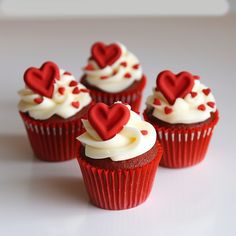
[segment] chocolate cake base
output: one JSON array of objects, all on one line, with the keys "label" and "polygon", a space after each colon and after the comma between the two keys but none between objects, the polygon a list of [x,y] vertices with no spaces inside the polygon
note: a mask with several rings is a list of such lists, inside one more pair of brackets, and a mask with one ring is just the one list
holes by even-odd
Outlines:
[{"label": "chocolate cake base", "polygon": [[81,144],[80,151],[80,157],[93,166],[98,168],[105,169],[113,170],[126,169],[131,169],[143,166],[149,163],[156,157],[157,157],[157,153],[160,152],[161,147],[159,143],[157,141],[154,146],[148,151],[136,157],[127,160],[121,161],[113,161],[109,158],[99,159],[94,159],[86,156],[85,153],[85,147]]},{"label": "chocolate cake base", "polygon": [[45,123],[64,123],[66,121],[74,121],[78,119],[82,119],[80,118],[88,116],[87,115],[87,113],[89,109],[92,104],[91,102],[90,104],[89,104],[81,109],[81,110],[74,115],[68,118],[65,118],[67,119],[61,117],[57,115],[53,115],[53,116],[47,119],[42,120],[38,120],[31,117],[28,112],[24,113],[25,112],[21,112],[19,113],[24,114],[26,115],[30,118],[37,121]]},{"label": "chocolate cake base", "polygon": [[216,117],[216,113],[212,112],[211,115],[211,117],[206,120],[202,122],[193,123],[189,124],[179,123],[174,124],[168,123],[157,118],[153,116],[153,108],[148,108],[144,111],[148,118],[150,123],[158,125],[159,127],[174,128],[194,128],[199,127],[206,124],[210,124]]},{"label": "chocolate cake base", "polygon": [[114,94],[127,92],[134,91],[138,89],[140,89],[140,83],[143,83],[143,80],[145,80],[145,77],[144,74],[140,80],[135,80],[134,83],[129,86],[129,87],[122,91],[118,92],[111,92],[103,91],[103,90],[98,88],[95,86],[88,83],[86,79],[86,75],[84,75],[81,79],[80,83],[84,85],[87,89],[93,90],[105,93]]}]

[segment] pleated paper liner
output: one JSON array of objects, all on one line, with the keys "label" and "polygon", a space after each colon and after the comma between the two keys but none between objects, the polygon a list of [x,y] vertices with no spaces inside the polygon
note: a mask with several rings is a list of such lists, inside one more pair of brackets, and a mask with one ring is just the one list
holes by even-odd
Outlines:
[{"label": "pleated paper liner", "polygon": [[145,165],[141,167],[131,169],[123,170],[111,170],[98,168],[93,166],[87,162],[81,157],[78,157],[78,162],[79,162],[85,184],[91,203],[100,208],[111,210],[122,210],[132,208],[137,206],[144,202],[147,198],[153,186],[153,182],[163,151],[161,146],[158,142],[157,147],[158,151],[156,157],[152,161]]},{"label": "pleated paper liner", "polygon": [[80,135],[82,131],[82,124],[81,119],[77,119],[69,121],[63,122],[47,122],[31,119],[27,114],[20,112],[20,114],[24,122],[25,126],[28,136],[30,142],[34,153],[36,157],[42,160],[52,162],[64,161],[69,160],[75,158],[80,144],[76,141],[76,137]]},{"label": "pleated paper liner", "polygon": [[[135,89],[127,89],[127,91],[125,91],[117,93],[109,93],[101,91],[95,90],[97,89],[92,89],[87,86],[89,88],[92,99],[96,102],[102,102],[110,106],[111,105],[115,102],[120,101],[123,103],[126,103],[130,105],[132,110],[136,112],[139,112],[141,102],[142,98],[142,93],[144,88],[146,84],[146,76],[143,76],[139,83],[135,86]],[[85,78],[82,78],[81,82],[83,83],[83,79]]]},{"label": "pleated paper liner", "polygon": [[157,132],[157,139],[161,144],[164,150],[163,154],[163,158],[161,159],[160,166],[171,168],[181,168],[195,165],[203,160],[207,152],[208,147],[213,133],[214,128],[217,123],[219,119],[218,111],[216,111],[214,120],[208,124],[203,124],[202,126],[195,128],[174,128],[160,127],[156,124],[150,122],[145,110],[144,113],[144,119],[152,124],[155,128]]}]

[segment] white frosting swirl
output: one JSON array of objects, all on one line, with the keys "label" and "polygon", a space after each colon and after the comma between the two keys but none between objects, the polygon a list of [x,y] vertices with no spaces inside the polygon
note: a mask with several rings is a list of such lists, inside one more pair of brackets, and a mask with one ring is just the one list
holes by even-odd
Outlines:
[{"label": "white frosting swirl", "polygon": [[[209,102],[213,102],[215,105],[215,99],[211,92],[207,96],[203,91],[203,89],[207,89],[206,85],[201,84],[199,80],[195,80],[194,85],[192,92],[196,92],[197,94],[194,98],[190,93],[185,96],[185,98],[177,98],[173,105],[169,104],[161,92],[153,90],[153,94],[147,98],[146,104],[150,107],[154,108],[153,112],[153,116],[159,119],[168,123],[175,124],[179,123],[188,124],[200,122],[207,120],[211,116],[211,112],[216,112],[216,106],[214,105],[213,107],[209,106]],[[165,113],[165,107],[171,108],[172,112],[168,114]],[[155,105],[154,102],[155,99],[159,99],[162,105]],[[205,110],[197,109],[201,105],[205,106]]]},{"label": "white frosting swirl", "polygon": [[[85,128],[86,132],[79,136],[77,139],[85,145],[85,154],[89,157],[95,159],[101,159],[110,157],[114,161],[118,161],[127,160],[138,156],[150,150],[154,145],[156,141],[156,132],[154,128],[150,123],[143,121],[139,115],[132,111],[130,111],[130,118],[128,122],[119,133],[112,138],[108,140],[103,141],[98,135],[94,129],[91,125],[88,120],[82,120]],[[144,135],[140,132],[143,130],[148,132]],[[129,105],[126,106],[130,109]]]},{"label": "white frosting swirl", "polygon": [[[88,70],[84,69],[85,74],[86,76],[86,80],[89,84],[94,86],[106,92],[114,93],[122,91],[126,89],[136,81],[141,80],[143,73],[142,69],[140,65],[139,61],[136,56],[127,50],[125,46],[119,43],[115,43],[121,48],[121,55],[119,59],[111,66],[107,66],[102,69],[97,65],[96,61],[92,59],[88,61],[88,64],[93,66],[94,70]],[[130,76],[130,78],[126,78],[125,75],[128,73]],[[121,65],[122,62],[126,62],[126,66]],[[132,66],[139,65],[135,68]]]},{"label": "white frosting swirl", "polygon": [[[44,120],[49,118],[53,116],[53,115],[57,115],[65,119],[70,117],[74,115],[91,102],[91,98],[88,92],[84,92],[80,91],[80,92],[76,94],[72,93],[76,86],[69,86],[71,81],[76,81],[72,75],[68,74],[64,74],[65,70],[60,70],[60,79],[55,81],[54,86],[54,90],[52,98],[45,97],[38,94],[26,87],[26,88],[19,91],[19,95],[21,99],[18,105],[19,110],[23,112],[28,112],[29,116],[35,119],[40,120]],[[83,85],[78,83],[78,89],[87,89]],[[41,99],[42,97],[42,102],[38,104],[34,99]],[[73,102],[79,102],[78,107],[72,105]],[[60,93],[58,89],[61,87],[63,87],[63,93]]]}]

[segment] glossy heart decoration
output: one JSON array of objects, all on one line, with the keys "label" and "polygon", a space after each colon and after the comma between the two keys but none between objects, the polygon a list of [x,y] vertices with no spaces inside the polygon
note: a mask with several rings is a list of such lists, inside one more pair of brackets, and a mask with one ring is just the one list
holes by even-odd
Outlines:
[{"label": "glossy heart decoration", "polygon": [[187,72],[182,72],[178,74],[174,74],[170,71],[162,71],[158,76],[156,81],[157,89],[158,91],[162,92],[162,93],[169,103],[169,104],[173,105],[175,102],[177,98],[183,98],[189,93],[190,93],[194,85],[194,79],[193,75]]},{"label": "glossy heart decoration", "polygon": [[128,108],[124,105],[119,103],[114,104],[111,106],[107,106],[106,104],[102,103],[98,103],[93,106],[90,109],[88,113],[88,120],[97,133],[101,138],[103,140],[107,140],[112,138],[113,137],[122,130],[123,126],[128,122],[130,116],[130,112]]},{"label": "glossy heart decoration", "polygon": [[40,68],[36,68],[32,67],[26,70],[26,71],[24,75],[24,80],[27,86],[32,90],[40,95],[50,98],[52,97],[54,89],[54,85],[55,79],[59,79],[60,75],[58,66],[55,63],[51,62],[45,62]]},{"label": "glossy heart decoration", "polygon": [[121,48],[116,44],[105,45],[105,44],[101,42],[98,42],[93,45],[91,50],[92,56],[92,57],[97,63],[100,68],[103,68],[107,66],[107,65],[111,65],[113,64],[120,58],[121,54]]}]

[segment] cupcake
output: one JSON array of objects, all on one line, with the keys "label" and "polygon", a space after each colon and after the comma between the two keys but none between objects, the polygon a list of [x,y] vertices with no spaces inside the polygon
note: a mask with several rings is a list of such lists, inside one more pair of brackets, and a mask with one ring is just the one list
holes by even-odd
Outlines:
[{"label": "cupcake", "polygon": [[155,128],[157,132],[157,140],[162,144],[164,152],[160,165],[171,168],[180,168],[195,165],[204,159],[214,128],[218,121],[219,117],[214,98],[210,89],[201,83],[198,76],[195,76],[187,72],[182,72],[178,74],[174,74],[170,71],[163,71],[158,76],[156,82],[156,87],[153,91],[153,95],[149,96],[146,101],[147,107],[144,113],[144,119],[152,124]]},{"label": "cupcake", "polygon": [[94,101],[98,102],[102,102],[108,105],[112,105],[115,101],[121,101],[130,105],[133,111],[137,112],[139,111],[142,94],[144,88],[146,84],[146,78],[142,70],[140,63],[136,56],[127,50],[125,46],[119,43],[115,43],[107,45],[101,42],[96,42],[92,47],[91,51],[91,55],[88,60],[88,64],[83,68],[84,74],[80,82],[85,85],[91,91],[91,95]]},{"label": "cupcake", "polygon": [[120,210],[134,207],[145,201],[151,190],[156,171],[162,155],[162,149],[158,141],[156,141],[156,132],[153,126],[147,122],[143,121],[138,114],[130,110],[130,106],[118,102],[110,106],[103,103],[98,103],[92,106],[88,113],[88,119],[82,120],[84,126],[86,131],[77,138],[82,144],[78,153],[78,161],[80,166],[87,191],[91,201],[95,205],[101,208],[112,210]]},{"label": "cupcake", "polygon": [[18,105],[19,111],[24,123],[34,153],[39,159],[47,161],[63,161],[75,158],[76,151],[78,150],[78,142],[76,142],[76,138],[82,131],[82,125],[81,118],[85,117],[92,101],[87,89],[76,81],[74,77],[67,71],[59,69],[55,63],[51,62],[45,62],[39,69],[32,67],[26,70],[24,76],[25,88],[19,91],[20,101]]}]

